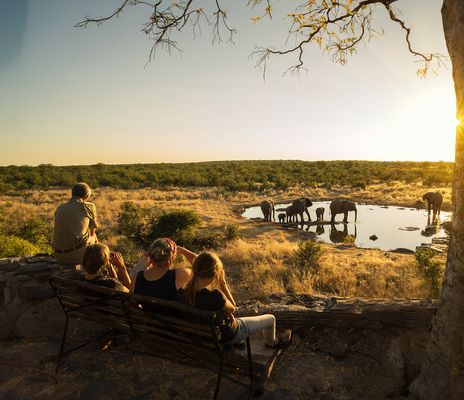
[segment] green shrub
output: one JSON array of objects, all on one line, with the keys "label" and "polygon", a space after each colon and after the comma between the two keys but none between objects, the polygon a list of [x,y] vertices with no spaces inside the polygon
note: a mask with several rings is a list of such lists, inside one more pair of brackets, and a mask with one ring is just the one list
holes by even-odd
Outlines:
[{"label": "green shrub", "polygon": [[14,236],[0,235],[0,258],[15,257],[19,257],[27,255],[34,255],[40,253],[41,251],[40,247],[36,246],[28,241],[18,237]]},{"label": "green shrub", "polygon": [[121,209],[117,219],[117,232],[136,242],[137,244],[142,245],[144,242],[144,232],[148,221],[152,216],[153,212],[146,208],[142,208],[136,205],[132,202],[125,202],[121,205]]},{"label": "green shrub", "polygon": [[172,210],[164,213],[152,219],[147,228],[146,239],[150,242],[160,237],[169,237],[182,246],[187,246],[192,243],[197,229],[200,226],[201,222],[200,218],[195,211],[189,210]]},{"label": "green shrub", "polygon": [[438,298],[440,293],[444,274],[444,266],[436,258],[436,253],[433,249],[427,248],[422,248],[417,250],[416,255],[416,264],[421,272],[428,287],[432,297]]},{"label": "green shrub", "polygon": [[190,247],[192,251],[199,252],[209,250],[215,250],[224,246],[226,242],[226,240],[223,234],[219,232],[215,232],[206,230],[197,233],[191,240],[189,243],[185,244]]},{"label": "green shrub", "polygon": [[343,244],[351,246],[353,246],[355,245],[355,241],[356,239],[354,235],[346,235],[343,239]]},{"label": "green shrub", "polygon": [[36,245],[42,247],[46,247],[50,245],[52,239],[52,235],[53,229],[50,223],[44,221],[37,218],[31,218],[21,223],[13,230],[12,234]]},{"label": "green shrub", "polygon": [[134,241],[126,237],[119,237],[113,249],[115,251],[121,252],[124,257],[125,263],[135,264],[138,262],[143,251],[142,247],[134,242]]},{"label": "green shrub", "polygon": [[302,278],[310,274],[316,274],[320,271],[320,266],[319,262],[323,252],[321,245],[313,241],[303,241],[298,244],[298,248],[295,252],[294,259],[294,264],[298,275]]},{"label": "green shrub", "polygon": [[224,235],[225,239],[227,242],[232,241],[238,239],[242,237],[242,235],[238,226],[239,225],[233,224],[227,224],[224,229]]}]

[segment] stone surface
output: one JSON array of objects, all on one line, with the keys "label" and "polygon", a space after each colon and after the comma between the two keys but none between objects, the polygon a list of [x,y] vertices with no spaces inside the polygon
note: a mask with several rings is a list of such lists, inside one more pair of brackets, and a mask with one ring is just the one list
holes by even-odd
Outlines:
[{"label": "stone surface", "polygon": [[30,306],[21,313],[16,322],[13,335],[20,338],[60,338],[62,334],[65,319],[63,311],[58,301],[54,298],[35,305]]},{"label": "stone surface", "polygon": [[33,274],[42,272],[47,271],[52,271],[59,270],[61,267],[57,264],[51,264],[44,261],[40,262],[31,264],[27,264],[23,266],[21,266],[13,273],[16,275]]},{"label": "stone surface", "polygon": [[48,299],[54,296],[53,290],[48,282],[43,282],[29,281],[19,286],[18,294],[25,299],[29,300]]}]

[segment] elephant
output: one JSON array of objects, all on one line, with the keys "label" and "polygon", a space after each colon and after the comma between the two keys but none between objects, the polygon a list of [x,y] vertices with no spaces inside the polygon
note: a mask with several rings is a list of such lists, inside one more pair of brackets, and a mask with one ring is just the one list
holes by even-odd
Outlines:
[{"label": "elephant", "polygon": [[357,210],[356,205],[353,201],[338,199],[336,199],[331,202],[330,206],[331,218],[332,225],[335,221],[335,216],[338,214],[343,213],[344,217],[343,222],[346,223],[348,222],[348,212],[350,211],[354,211],[355,213],[355,223],[357,219]]},{"label": "elephant", "polygon": [[286,222],[292,222],[295,220],[296,216],[293,205],[291,205],[286,208],[286,218],[287,218]]},{"label": "elephant", "polygon": [[422,199],[427,202],[428,214],[429,217],[432,209],[433,213],[433,219],[434,221],[436,217],[440,215],[441,207],[441,206],[443,202],[443,197],[441,193],[437,192],[428,192],[423,195]]},{"label": "elephant", "polygon": [[286,214],[287,213],[279,213],[278,215],[279,223],[283,223],[285,222]]},{"label": "elephant", "polygon": [[304,222],[303,212],[305,212],[308,217],[308,221],[311,221],[311,219],[307,208],[312,206],[312,201],[308,198],[300,198],[293,201],[292,204],[296,218],[296,222],[298,222],[298,217],[296,216],[300,214],[301,222]]},{"label": "elephant", "polygon": [[324,215],[325,210],[324,207],[319,207],[315,209],[317,221],[323,221]]},{"label": "elephant", "polygon": [[266,221],[270,221],[275,220],[275,210],[274,203],[270,200],[265,200],[261,202],[260,206],[264,216],[264,220]]}]

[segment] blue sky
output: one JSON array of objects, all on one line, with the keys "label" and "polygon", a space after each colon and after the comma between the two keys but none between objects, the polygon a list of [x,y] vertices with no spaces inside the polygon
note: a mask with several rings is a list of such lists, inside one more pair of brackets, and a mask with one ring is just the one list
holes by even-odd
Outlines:
[{"label": "blue sky", "polygon": [[[360,48],[345,67],[334,63],[316,47],[308,48],[304,60],[309,72],[295,76],[282,74],[295,60],[291,57],[272,58],[264,81],[250,54],[257,45],[282,46],[287,38],[284,17],[292,0],[276,2],[273,20],[253,24],[249,18],[261,12],[245,7],[247,0],[223,1],[232,25],[238,29],[234,45],[226,43],[212,47],[210,31],[204,26],[202,36],[193,39],[189,30],[177,37],[184,55],[159,53],[155,61],[145,65],[151,44],[140,29],[146,18],[143,8],[130,8],[116,20],[103,25],[81,29],[73,27],[84,15],[99,16],[111,13],[120,2],[113,0],[0,0],[0,111],[1,165],[125,163],[172,162],[243,159],[294,159],[311,160],[352,159],[375,160],[453,160],[455,115],[454,96],[450,65],[425,79],[416,78],[416,60],[408,53],[402,31],[388,20],[382,8],[375,13],[376,25],[385,30],[385,35]],[[419,50],[447,54],[440,18],[441,0],[402,0],[397,3],[413,32],[413,40]]]}]

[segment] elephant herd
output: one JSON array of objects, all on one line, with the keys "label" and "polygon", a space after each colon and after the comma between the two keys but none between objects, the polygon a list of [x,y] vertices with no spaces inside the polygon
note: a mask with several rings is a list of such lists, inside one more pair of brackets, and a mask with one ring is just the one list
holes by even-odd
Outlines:
[{"label": "elephant herd", "polygon": [[[308,210],[313,204],[311,200],[305,196],[292,201],[291,205],[285,208],[285,212],[278,213],[278,219],[279,223],[299,222],[304,223],[304,214],[306,214],[310,223],[311,217]],[[348,223],[348,213],[352,211],[355,213],[354,223],[357,219],[357,210],[356,203],[352,201],[343,199],[335,199],[329,204],[330,214],[330,223],[334,225],[336,214],[344,214],[343,222]],[[431,211],[433,214],[433,222],[440,214],[441,208],[443,201],[443,197],[441,193],[437,192],[427,192],[421,198],[426,202],[429,219]],[[263,200],[260,205],[265,221],[275,221],[275,206],[272,200]],[[316,221],[321,223],[324,219],[324,215],[325,211],[324,207],[319,207],[315,209],[316,217]]]},{"label": "elephant herd", "polygon": [[[279,213],[278,216],[279,223],[299,222],[298,215],[300,218],[300,223],[304,222],[304,214],[308,216],[308,221],[311,221],[311,217],[308,210],[313,204],[309,198],[299,198],[292,201],[292,204],[285,208],[285,212]],[[354,202],[347,200],[337,199],[332,201],[330,205],[331,223],[335,223],[335,215],[344,213],[343,221],[345,224],[348,220],[348,212],[353,211],[355,212],[355,223],[357,218],[357,210],[356,205]],[[260,206],[264,216],[264,221],[275,221],[275,204],[270,200],[266,200],[261,202]],[[322,222],[323,220],[325,211],[324,207],[319,207],[315,209],[316,217],[316,222]]]}]

